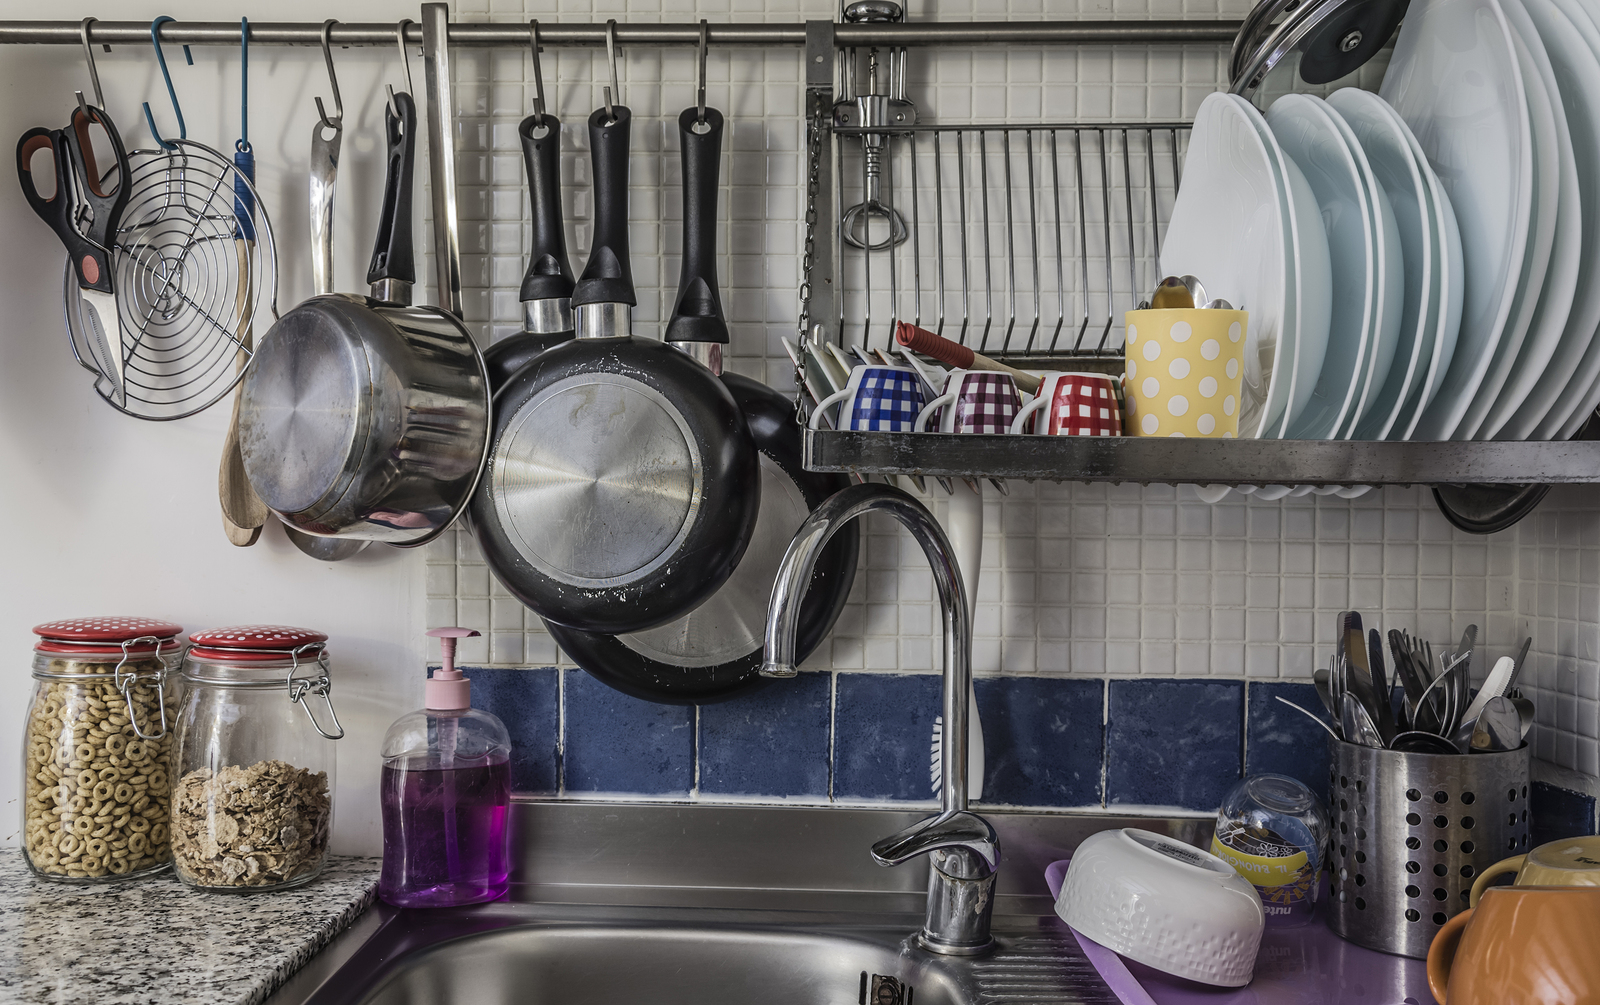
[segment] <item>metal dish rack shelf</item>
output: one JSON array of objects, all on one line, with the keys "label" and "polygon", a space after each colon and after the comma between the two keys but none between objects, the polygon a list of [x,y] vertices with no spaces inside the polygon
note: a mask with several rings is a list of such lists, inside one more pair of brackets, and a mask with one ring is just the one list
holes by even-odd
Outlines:
[{"label": "metal dish rack shelf", "polygon": [[[926,158],[946,156],[943,144],[964,134],[982,137],[976,146],[964,140],[960,155],[1000,165],[1012,199],[1002,212],[997,202],[979,236],[1017,250],[1019,233],[1027,238],[1029,267],[1006,270],[1003,286],[990,271],[982,325],[971,306],[979,291],[972,243],[964,255],[936,247],[957,232],[936,220],[937,208],[959,208],[961,202],[926,202],[920,189],[913,217],[919,240],[897,255],[891,291],[872,289],[865,264],[845,262],[839,240],[817,240],[810,311],[824,338],[843,344],[882,345],[894,317],[945,324],[946,331],[1019,367],[1060,366],[1068,335],[1074,367],[1120,369],[1116,320],[1142,282],[1151,282],[1161,211],[1177,181],[1182,124],[1117,122],[914,127],[885,130],[899,149],[886,159],[890,180],[915,165],[920,183]],[[1049,480],[1314,485],[1600,483],[1600,440],[1559,443],[1428,443],[1097,439],[807,431],[805,463],[816,470]],[[928,46],[1230,44],[1243,26],[1237,19],[1091,21],[719,23],[700,23],[544,22],[539,37],[545,46],[641,46],[794,47],[804,52],[806,108],[833,109],[844,63],[860,51]],[[89,20],[0,20],[0,44],[148,44],[148,22]],[[448,23],[443,4],[422,4],[420,22],[404,28],[407,45],[422,43],[426,29],[443,33],[449,47],[525,49],[529,37],[526,23]],[[875,131],[843,122],[820,130],[819,215],[833,229],[841,213],[839,190],[852,188],[836,139]],[[442,155],[434,167],[434,218],[454,220],[452,137],[440,122],[430,121],[430,142]],[[160,25],[159,36],[166,43],[238,46],[238,22],[177,22]],[[252,24],[251,44],[315,46],[321,42],[321,22]],[[393,22],[333,23],[330,42],[340,47],[392,45]],[[958,319],[950,303],[938,311],[936,287],[918,282],[961,263],[968,265],[967,303]],[[443,228],[436,228],[439,303],[459,304],[458,256]],[[448,107],[449,67],[429,65],[429,77]],[[1035,198],[1040,178],[1056,180],[1051,199]],[[1053,142],[1057,174],[1046,174],[1046,139]],[[845,315],[851,296],[864,297],[859,319]],[[1118,301],[1119,272],[1125,272],[1130,290]],[[899,282],[902,265],[913,279],[909,294]],[[1064,158],[1062,139],[1074,138],[1073,158]],[[1024,191],[1022,179],[1028,167],[1038,172]],[[1021,139],[1024,156],[1005,160]],[[1065,237],[1067,219],[1084,227]],[[1071,192],[1059,210],[1053,198]]]}]

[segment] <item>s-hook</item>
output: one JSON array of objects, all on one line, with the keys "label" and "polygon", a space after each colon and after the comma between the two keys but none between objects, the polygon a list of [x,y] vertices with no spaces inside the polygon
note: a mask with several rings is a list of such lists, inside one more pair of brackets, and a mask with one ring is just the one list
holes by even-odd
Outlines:
[{"label": "s-hook", "polygon": [[[401,19],[397,24],[395,31],[397,45],[406,81],[406,93],[414,96],[414,87],[406,48],[405,35],[406,29],[415,22],[410,19]],[[395,93],[392,85],[387,85],[389,111],[396,119],[403,118],[394,98]]]},{"label": "s-hook", "polygon": [[616,41],[616,29],[617,23],[615,19],[608,19],[606,26],[606,40],[607,56],[610,64],[611,86],[604,89],[604,103],[607,114],[608,124],[616,122],[613,102],[621,104],[621,96],[618,72]]},{"label": "s-hook", "polygon": [[539,25],[536,18],[529,22],[529,39],[535,88],[534,105],[535,128],[543,129],[546,110],[546,102],[540,57],[541,47],[539,36]]},{"label": "s-hook", "polygon": [[[91,82],[96,101],[96,107],[104,109],[105,104],[89,37],[89,25],[98,19],[93,17],[85,17],[80,24],[80,35]],[[82,91],[77,91],[80,109],[84,108],[86,103]],[[85,108],[85,115],[89,114]]]},{"label": "s-hook", "polygon": [[322,127],[336,131],[342,130],[342,101],[336,75],[331,49],[330,35],[332,26],[337,23],[336,19],[328,19],[323,24],[320,36],[320,42],[327,69],[335,107],[335,114],[331,119],[327,114],[320,96],[314,98],[321,122]]},{"label": "s-hook", "polygon": [[[240,25],[241,37],[240,43],[241,71],[240,89],[241,109],[240,136],[236,142],[233,160],[235,169],[234,186],[235,199],[234,210],[237,221],[235,235],[236,242],[256,242],[256,234],[254,222],[255,194],[252,187],[255,179],[255,164],[252,147],[248,139],[248,52],[250,29],[247,17],[241,17]],[[241,256],[241,267],[247,263],[244,245],[236,247]],[[249,338],[247,325],[240,324],[241,333],[245,339]]]},{"label": "s-hook", "polygon": [[[162,14],[152,21],[150,31],[152,42],[163,78],[179,127],[179,139],[187,139],[186,126],[163,52],[160,39],[160,28],[164,23],[173,22],[175,18]],[[177,146],[163,138],[155,126],[149,103],[144,101],[143,109],[149,131],[162,150],[169,152],[175,151]],[[189,45],[185,44],[183,49],[187,64],[193,65],[192,53]]]}]

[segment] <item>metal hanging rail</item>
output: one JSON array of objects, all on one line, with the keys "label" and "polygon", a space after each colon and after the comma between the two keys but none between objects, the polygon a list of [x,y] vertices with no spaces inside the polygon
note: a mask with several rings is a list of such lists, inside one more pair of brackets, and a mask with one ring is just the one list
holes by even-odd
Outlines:
[{"label": "metal hanging rail", "polygon": [[[1123,20],[1095,21],[865,23],[833,25],[833,42],[840,46],[915,46],[956,44],[1149,44],[1232,43],[1242,24],[1239,20]],[[731,46],[804,46],[807,41],[807,22],[708,24],[708,44]],[[453,47],[524,48],[529,42],[526,22],[470,23],[450,23],[447,43]],[[5,20],[0,21],[0,44],[82,44],[80,20]],[[700,40],[700,23],[629,24],[619,20],[614,26],[616,45],[698,45]],[[172,44],[239,45],[241,28],[237,22],[174,22],[164,23],[159,30],[161,41]],[[251,45],[320,46],[321,22],[251,22]],[[540,23],[540,43],[558,46],[604,46],[608,24],[551,21]],[[353,22],[332,25],[330,43],[341,47],[393,45],[395,40],[395,23]],[[148,44],[151,30],[149,21],[92,21],[87,29],[90,44]],[[407,44],[423,44],[422,25],[411,25],[406,32]]]}]

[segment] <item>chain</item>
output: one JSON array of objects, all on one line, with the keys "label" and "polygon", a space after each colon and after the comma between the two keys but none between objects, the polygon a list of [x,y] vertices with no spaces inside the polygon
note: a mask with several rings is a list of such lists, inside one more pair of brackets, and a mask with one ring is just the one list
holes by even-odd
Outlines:
[{"label": "chain", "polygon": [[814,264],[820,176],[821,143],[827,94],[819,90],[811,93],[815,105],[807,131],[808,162],[806,203],[804,216],[805,230],[801,267],[802,273],[798,294],[797,342],[802,349],[795,362],[796,410],[798,421],[805,425],[806,417],[803,404],[804,392],[804,348],[809,338],[811,280]]}]

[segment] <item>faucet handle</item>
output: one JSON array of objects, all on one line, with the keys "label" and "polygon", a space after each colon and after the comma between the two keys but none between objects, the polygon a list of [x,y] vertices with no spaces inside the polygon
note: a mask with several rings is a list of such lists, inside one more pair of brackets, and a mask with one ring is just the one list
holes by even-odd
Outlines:
[{"label": "faucet handle", "polygon": [[880,866],[897,866],[919,855],[945,850],[960,850],[969,853],[961,856],[972,873],[968,878],[982,878],[998,871],[1001,855],[997,834],[987,820],[978,814],[965,810],[940,812],[874,844],[870,853]]}]

